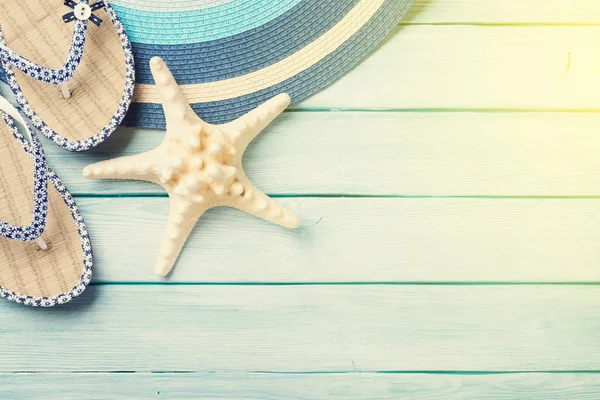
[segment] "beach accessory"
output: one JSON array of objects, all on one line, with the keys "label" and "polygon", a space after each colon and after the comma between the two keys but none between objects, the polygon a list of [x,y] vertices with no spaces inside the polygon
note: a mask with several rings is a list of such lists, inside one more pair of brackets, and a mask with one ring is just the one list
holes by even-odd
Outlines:
[{"label": "beach accessory", "polygon": [[[47,307],[68,302],[82,293],[91,279],[92,261],[92,251],[85,224],[73,199],[54,172],[47,167],[44,153],[39,140],[15,108],[0,96],[0,144],[0,249],[0,296],[25,305]],[[27,133],[27,138],[20,133],[15,121],[21,124]]]},{"label": "beach accessory", "polygon": [[249,213],[276,224],[292,228],[299,227],[299,218],[254,187],[245,174],[241,164],[243,154],[250,141],[287,107],[290,100],[287,94],[278,95],[244,116],[224,125],[213,125],[205,122],[193,111],[163,60],[154,57],[151,61],[151,70],[158,85],[157,89],[161,99],[167,124],[166,137],[159,147],[146,153],[100,162],[86,167],[82,173],[89,178],[110,178],[143,180],[161,185],[168,192],[170,199],[170,216],[156,270],[158,275],[165,276],[172,268],[189,234],[199,218],[207,209],[218,206],[230,206]]},{"label": "beach accessory", "polygon": [[153,0],[112,0],[112,5],[123,22],[131,39],[137,67],[136,74],[137,85],[133,102],[124,125],[164,129],[165,122],[160,103],[160,97],[147,64],[152,56],[159,56],[166,61],[195,112],[208,123],[223,123],[233,120],[280,93],[289,93],[293,102],[297,102],[327,86],[367,56],[396,27],[413,0],[185,0],[175,1]]},{"label": "beach accessory", "polygon": [[86,151],[104,141],[120,124],[128,108],[133,95],[134,77],[134,63],[130,45],[123,26],[107,0],[40,0],[0,0],[0,61],[5,80],[9,84],[24,115],[31,121],[32,125],[60,146],[71,151]]}]

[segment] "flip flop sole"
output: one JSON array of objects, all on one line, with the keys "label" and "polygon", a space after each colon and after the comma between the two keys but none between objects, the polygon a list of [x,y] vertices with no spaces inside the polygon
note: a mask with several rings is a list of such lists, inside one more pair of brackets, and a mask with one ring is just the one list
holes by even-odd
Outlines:
[{"label": "flip flop sole", "polygon": [[[43,251],[33,242],[22,242],[0,237],[0,296],[17,302],[35,306],[50,306],[66,302],[82,293],[91,278],[92,259],[91,248],[85,225],[73,200],[56,175],[50,171],[48,189],[49,195],[47,224],[42,238],[49,244],[49,250]],[[0,176],[0,220],[23,226],[30,224],[33,213],[33,162],[22,146],[14,137],[8,125],[0,118],[0,165],[2,172]]]},{"label": "flip flop sole", "polygon": [[[86,150],[106,139],[114,129],[114,115],[119,114],[117,126],[129,105],[133,88],[133,60],[126,36],[120,35],[118,27],[112,23],[111,16],[104,8],[93,12],[103,21],[99,27],[89,22],[86,41],[82,60],[69,84],[72,96],[65,100],[59,87],[35,80],[13,67],[4,68],[10,85],[15,92],[22,92],[24,99],[19,101],[24,113],[32,120],[33,125],[58,144],[70,150]],[[36,0],[19,1],[0,0],[0,26],[7,47],[41,66],[57,69],[63,66],[70,49],[74,24],[62,22],[62,15],[72,10],[60,1]],[[37,122],[28,111],[35,113],[46,126]],[[128,81],[128,66],[131,77]]]}]

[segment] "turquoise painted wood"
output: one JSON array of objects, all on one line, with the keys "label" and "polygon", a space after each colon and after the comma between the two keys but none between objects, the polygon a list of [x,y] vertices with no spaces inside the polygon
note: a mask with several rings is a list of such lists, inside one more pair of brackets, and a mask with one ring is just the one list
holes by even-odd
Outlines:
[{"label": "turquoise painted wood", "polygon": [[316,285],[192,285],[188,286],[148,285],[94,285],[83,298],[64,307],[48,310],[24,310],[18,305],[4,302],[0,306],[2,318],[0,353],[4,362],[0,367],[0,372],[21,371],[59,372],[84,371],[275,372],[337,372],[528,371],[600,371],[600,287],[593,285]]},{"label": "turquoise painted wood", "polygon": [[92,287],[76,302],[53,310],[32,310],[0,302],[0,398],[5,399],[461,399],[596,399],[600,397],[600,99],[600,58],[597,44],[600,31],[600,4],[595,0],[417,0],[407,19],[375,54],[336,84],[286,112],[249,149],[243,163],[253,182],[302,216],[303,226],[291,232],[230,209],[210,210],[192,234],[172,275],[166,280],[153,276],[154,263],[166,221],[167,199],[159,187],[138,182],[86,181],[79,173],[87,163],[148,150],[163,139],[160,131],[121,129],[104,145],[88,154],[68,154],[45,142],[49,161],[75,195],[89,225],[97,264]]},{"label": "turquoise painted wood", "polygon": [[[348,112],[320,113],[288,112],[280,118],[253,142],[245,154],[244,163],[246,172],[259,187],[270,194],[291,196],[302,195],[454,196],[600,196],[600,165],[597,161],[600,150],[600,113],[510,113]],[[144,182],[92,181],[81,177],[81,170],[87,164],[120,155],[131,155],[150,150],[160,143],[164,135],[161,131],[124,129],[113,136],[108,142],[89,153],[66,156],[62,150],[48,143],[45,147],[53,167],[77,195],[109,194],[120,195],[128,194],[165,195],[161,187]]]},{"label": "turquoise painted wood", "polygon": [[[445,24],[423,25],[400,26],[391,38],[375,53],[356,68],[355,73],[347,75],[329,88],[315,95],[293,108],[297,110],[330,110],[381,109],[394,111],[412,109],[436,111],[445,110],[547,110],[552,111],[577,110],[600,111],[600,100],[594,89],[600,85],[600,76],[596,73],[600,68],[596,39],[600,34],[600,26],[491,26]],[[503,0],[492,0],[499,4]]]},{"label": "turquoise painted wood", "polygon": [[483,398],[502,400],[524,399],[533,400],[597,400],[600,378],[599,374],[567,374],[563,373],[543,374],[460,375],[454,374],[385,374],[363,373],[324,374],[194,373],[177,374],[169,373],[124,373],[26,374],[0,374],[3,395],[9,398],[26,398],[32,400],[52,400],[79,399],[83,392],[88,400],[173,399],[205,400],[224,399],[286,399],[295,398],[309,400],[333,399],[346,400],[358,400],[398,398],[410,400],[428,399],[435,400],[479,400]]},{"label": "turquoise painted wood", "polygon": [[[78,198],[93,238],[96,266],[94,283],[148,282],[178,283],[273,283],[382,282],[395,283],[418,282],[526,282],[555,283],[600,282],[600,255],[596,233],[600,231],[600,208],[598,199],[352,198],[284,198],[279,200],[302,216],[303,225],[296,231],[279,227],[233,209],[214,209],[205,214],[190,237],[176,267],[167,281],[154,276],[154,266],[164,232],[168,207],[168,198],[111,198]],[[138,238],[133,247],[130,238]]]},{"label": "turquoise painted wood", "polygon": [[404,19],[405,25],[420,24],[475,24],[487,26],[498,24],[532,25],[543,24],[556,24],[566,26],[571,25],[600,24],[600,3],[590,0],[572,0],[567,3],[561,0],[529,0],[525,2],[518,0],[479,0],[475,1],[467,0],[416,0]]}]

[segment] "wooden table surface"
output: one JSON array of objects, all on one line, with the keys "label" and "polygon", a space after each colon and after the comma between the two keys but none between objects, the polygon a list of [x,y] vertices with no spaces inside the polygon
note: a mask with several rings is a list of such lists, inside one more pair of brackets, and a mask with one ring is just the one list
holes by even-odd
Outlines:
[{"label": "wooden table surface", "polygon": [[28,309],[6,302],[0,302],[0,399],[329,399],[600,399],[600,40],[600,1],[590,0],[420,0],[390,38],[370,58],[330,88],[286,112],[251,145],[245,158],[246,171],[255,184],[300,214],[304,225],[297,231],[286,230],[231,209],[210,210],[195,228],[170,279],[155,278],[153,271],[167,217],[168,199],[159,187],[139,182],[87,181],[81,177],[81,168],[91,162],[150,149],[162,140],[162,131],[120,129],[108,143],[88,154],[69,154],[46,142],[49,161],[73,193],[87,221],[94,247],[96,266],[93,284],[83,297],[66,306],[47,310]]}]

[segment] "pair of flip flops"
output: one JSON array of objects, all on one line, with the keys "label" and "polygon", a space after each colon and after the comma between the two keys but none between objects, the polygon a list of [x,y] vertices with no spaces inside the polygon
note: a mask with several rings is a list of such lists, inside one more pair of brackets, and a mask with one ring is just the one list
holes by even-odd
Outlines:
[{"label": "pair of flip flops", "polygon": [[[0,296],[22,304],[47,307],[68,302],[82,293],[91,280],[93,259],[90,242],[84,221],[72,197],[54,172],[47,166],[44,151],[33,127],[64,149],[72,151],[86,151],[105,141],[120,124],[130,104],[134,85],[134,65],[130,44],[122,24],[106,0],[25,0],[0,0],[0,65],[22,113],[0,96],[0,284]],[[26,134],[22,135],[17,123]]]}]

